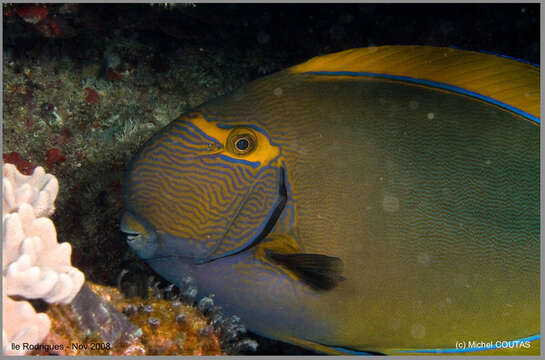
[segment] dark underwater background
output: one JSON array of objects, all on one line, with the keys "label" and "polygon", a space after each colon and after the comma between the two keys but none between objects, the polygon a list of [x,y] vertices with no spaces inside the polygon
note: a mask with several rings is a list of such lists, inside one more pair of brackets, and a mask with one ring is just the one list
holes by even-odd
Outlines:
[{"label": "dark underwater background", "polygon": [[[59,242],[68,241],[73,245],[72,263],[85,273],[87,280],[97,284],[121,287],[127,297],[141,295],[152,272],[127,246],[118,226],[122,211],[121,191],[126,163],[145,140],[178,115],[212,98],[228,93],[250,81],[319,55],[357,47],[399,44],[443,46],[502,54],[536,64],[540,61],[539,4],[182,4],[160,5],[136,4],[3,4],[3,160],[17,165],[20,171],[31,173],[34,166],[41,166],[59,178],[60,190],[53,219],[57,228]],[[240,354],[313,354],[313,352],[248,333],[246,337],[258,342],[257,350],[239,349]],[[120,284],[119,275],[124,268],[130,272]]]}]

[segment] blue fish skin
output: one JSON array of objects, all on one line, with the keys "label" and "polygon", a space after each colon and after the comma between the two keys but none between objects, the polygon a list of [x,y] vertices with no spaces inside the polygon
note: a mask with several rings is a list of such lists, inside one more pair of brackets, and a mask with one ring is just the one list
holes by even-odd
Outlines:
[{"label": "blue fish skin", "polygon": [[[304,338],[310,327],[327,334],[335,324],[325,318],[317,324],[314,320],[312,302],[320,304],[320,295],[303,284],[292,279],[287,274],[283,275],[254,258],[252,251],[248,251],[219,259],[208,263],[196,265],[186,264],[175,258],[152,259],[147,261],[153,268],[166,279],[178,284],[182,275],[194,278],[197,285],[200,297],[210,294],[215,294],[215,304],[220,304],[224,313],[240,316],[245,326],[254,332],[262,335],[279,339],[285,338],[285,327],[288,326],[293,330],[292,335]],[[306,300],[301,302],[301,295]],[[324,338],[318,340],[325,341],[328,339]]]}]

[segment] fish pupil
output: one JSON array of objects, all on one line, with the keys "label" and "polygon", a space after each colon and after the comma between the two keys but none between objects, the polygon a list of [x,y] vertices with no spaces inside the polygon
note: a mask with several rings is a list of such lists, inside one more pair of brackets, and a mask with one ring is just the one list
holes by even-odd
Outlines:
[{"label": "fish pupil", "polygon": [[240,139],[235,143],[236,147],[239,151],[243,151],[247,150],[249,146],[249,142],[248,140],[243,138],[244,139]]}]

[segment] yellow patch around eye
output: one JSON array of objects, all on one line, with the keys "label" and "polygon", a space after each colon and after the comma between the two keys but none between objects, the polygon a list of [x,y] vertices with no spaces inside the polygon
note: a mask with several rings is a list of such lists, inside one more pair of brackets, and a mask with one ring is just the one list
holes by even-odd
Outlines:
[{"label": "yellow patch around eye", "polygon": [[[223,145],[223,149],[217,153],[236,159],[245,160],[251,162],[259,162],[261,166],[266,166],[279,155],[280,151],[278,146],[273,146],[265,135],[261,132],[245,126],[242,123],[240,126],[234,125],[234,127],[229,129],[224,129],[217,126],[218,122],[211,122],[207,120],[200,114],[194,113],[189,116],[187,120],[197,127],[207,135],[214,138]],[[255,137],[255,148],[246,154],[237,154],[233,151],[232,146],[228,144],[230,134],[234,132],[238,134],[244,133],[244,129],[247,129],[247,133]]]}]

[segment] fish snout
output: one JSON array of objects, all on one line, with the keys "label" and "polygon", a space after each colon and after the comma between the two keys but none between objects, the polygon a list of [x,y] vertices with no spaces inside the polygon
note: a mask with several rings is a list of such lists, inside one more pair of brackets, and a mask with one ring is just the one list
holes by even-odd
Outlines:
[{"label": "fish snout", "polygon": [[154,230],[142,220],[128,211],[123,214],[121,221],[121,231],[127,235],[127,243],[142,259],[149,259],[154,255],[157,249],[157,236]]}]

